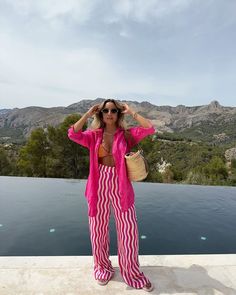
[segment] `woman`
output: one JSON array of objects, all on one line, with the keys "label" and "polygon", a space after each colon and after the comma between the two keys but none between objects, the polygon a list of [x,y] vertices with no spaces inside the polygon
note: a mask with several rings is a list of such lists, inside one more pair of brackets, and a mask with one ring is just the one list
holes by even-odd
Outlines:
[{"label": "woman", "polygon": [[[122,277],[129,286],[139,289],[143,289],[149,292],[153,290],[153,286],[147,277],[139,270],[138,251],[138,234],[137,221],[134,200],[134,192],[132,184],[128,178],[125,163],[125,153],[129,152],[131,148],[145,137],[154,133],[155,130],[151,122],[132,110],[127,104],[122,104],[115,100],[111,99],[107,99],[103,103],[93,106],[73,125],[68,129],[68,137],[73,141],[89,149],[90,153],[90,170],[85,192],[88,203],[89,226],[92,249],[94,261],[94,276],[100,285],[106,285],[114,274],[114,270],[109,259],[109,228],[110,206],[113,208],[117,232],[118,248],[118,261]],[[141,126],[133,127],[127,129],[123,120],[125,114],[132,115],[134,119],[138,121]],[[82,132],[82,128],[88,118],[94,116],[90,129]]]}]

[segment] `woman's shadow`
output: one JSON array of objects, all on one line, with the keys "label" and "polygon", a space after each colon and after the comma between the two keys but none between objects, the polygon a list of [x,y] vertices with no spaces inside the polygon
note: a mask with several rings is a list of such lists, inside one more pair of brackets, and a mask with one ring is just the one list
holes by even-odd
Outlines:
[{"label": "woman's shadow", "polygon": [[[194,264],[188,268],[178,267],[157,266],[151,267],[149,266],[140,268],[150,280],[154,285],[155,289],[149,294],[173,294],[190,293],[202,295],[216,295],[215,290],[225,295],[236,295],[236,289],[231,288],[226,286],[221,282],[216,279],[212,278],[204,267]],[[112,280],[118,282],[124,283],[120,275],[118,267],[115,267],[116,273]],[[136,290],[128,286],[127,285],[126,290]]]}]

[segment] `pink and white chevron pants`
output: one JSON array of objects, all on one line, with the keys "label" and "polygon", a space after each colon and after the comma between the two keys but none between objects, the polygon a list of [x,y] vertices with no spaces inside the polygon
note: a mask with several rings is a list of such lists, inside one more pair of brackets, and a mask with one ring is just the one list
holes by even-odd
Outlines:
[{"label": "pink and white chevron pants", "polygon": [[112,205],[114,214],[117,233],[118,253],[118,261],[121,274],[126,284],[137,289],[141,288],[149,282],[149,279],[140,271],[138,257],[139,246],[137,220],[136,213],[134,205],[125,212],[121,212],[120,198],[118,184],[118,178],[115,167],[111,167],[99,164],[99,170],[100,174],[99,179],[97,213],[95,217],[89,217],[90,236],[94,261],[94,273],[95,279],[110,279],[114,273],[114,269],[109,258],[109,247],[110,243],[109,234],[110,205]]}]

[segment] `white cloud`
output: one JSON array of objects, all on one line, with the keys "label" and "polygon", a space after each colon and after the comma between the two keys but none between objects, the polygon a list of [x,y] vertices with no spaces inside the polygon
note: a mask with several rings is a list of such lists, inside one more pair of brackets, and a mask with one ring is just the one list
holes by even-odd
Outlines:
[{"label": "white cloud", "polygon": [[146,1],[140,0],[120,0],[113,2],[114,13],[115,15],[114,19],[121,18],[132,19],[136,21],[143,22],[149,22],[154,19],[160,19],[168,15],[170,15],[183,10],[191,5],[193,0],[150,0]]},{"label": "white cloud", "polygon": [[155,79],[150,75],[143,73],[132,75],[123,71],[123,67],[120,67],[109,60],[105,54],[99,50],[94,48],[87,48],[72,50],[36,48],[29,44],[14,41],[8,37],[0,35],[0,43],[6,45],[0,48],[1,79],[4,83],[1,84],[1,92],[2,98],[7,97],[20,101],[24,106],[24,100],[30,104],[37,105],[32,99],[39,101],[38,105],[52,105],[51,100],[73,97],[112,97],[117,96],[120,92],[125,97],[127,93],[138,93],[143,96],[149,93],[158,93],[161,95],[182,95],[185,87],[181,82],[173,81],[170,88],[167,81]]},{"label": "white cloud", "polygon": [[[42,0],[38,1],[30,0],[5,0],[5,2],[13,8],[17,14],[34,17],[37,16],[50,22],[58,18],[68,17],[76,22],[81,23],[90,20],[94,17],[100,16],[103,21],[103,16],[109,22],[118,21],[122,21],[122,19],[127,19],[142,22],[148,22],[154,18],[161,18],[165,16],[182,10],[191,5],[193,0],[150,0],[146,1],[140,0],[113,0],[109,2],[109,8],[104,10],[102,14],[104,2],[100,0],[90,0],[92,1],[84,0]],[[99,10],[100,14],[96,14]]]},{"label": "white cloud", "polygon": [[121,32],[119,33],[121,37],[128,38],[130,38],[131,37],[130,32],[129,34],[127,30],[121,30],[123,31],[119,31]]},{"label": "white cloud", "polygon": [[37,48],[32,45],[34,44],[21,43],[19,39],[18,41],[0,35],[0,43],[6,45],[0,48],[1,73],[5,75],[5,79],[17,80],[23,84],[38,85],[55,85],[60,84],[67,88],[76,89],[88,87],[90,90],[92,82],[94,88],[98,87],[105,77],[113,76],[111,66],[97,49],[85,48],[74,50],[70,50],[43,48]]},{"label": "white cloud", "polygon": [[234,55],[235,41],[233,37],[235,22],[235,5],[220,1],[209,0],[200,5],[200,1],[186,0],[115,0],[111,1],[93,0],[43,0],[39,1],[29,0],[0,0],[0,78],[1,88],[0,99],[2,104],[14,106],[19,105],[65,105],[74,102],[67,99],[73,97],[74,101],[86,97],[122,97],[126,98],[150,97],[167,98],[173,100],[179,98],[178,104],[184,103],[184,98],[188,101],[194,97],[206,97],[225,92],[233,98],[236,88],[228,82],[228,75],[235,76],[235,59]]},{"label": "white cloud", "polygon": [[63,18],[64,16],[68,16],[77,22],[81,23],[87,21],[90,17],[93,8],[96,4],[96,0],[91,1],[83,0],[42,0],[38,1],[30,0],[4,0],[14,8],[15,12],[21,15],[27,16],[31,16],[33,17],[38,16],[43,19],[50,21],[52,21],[58,18]]}]

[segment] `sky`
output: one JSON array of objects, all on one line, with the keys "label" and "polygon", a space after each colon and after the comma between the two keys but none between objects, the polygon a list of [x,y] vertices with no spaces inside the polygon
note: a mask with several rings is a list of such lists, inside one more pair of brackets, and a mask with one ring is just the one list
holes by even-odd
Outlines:
[{"label": "sky", "polygon": [[164,105],[176,106],[181,104],[188,106],[205,105],[216,99],[222,106],[236,106],[236,0],[92,0],[0,0],[0,109],[33,106],[51,107],[56,106],[67,106],[84,99],[113,98],[120,100],[147,101],[159,106]]}]

